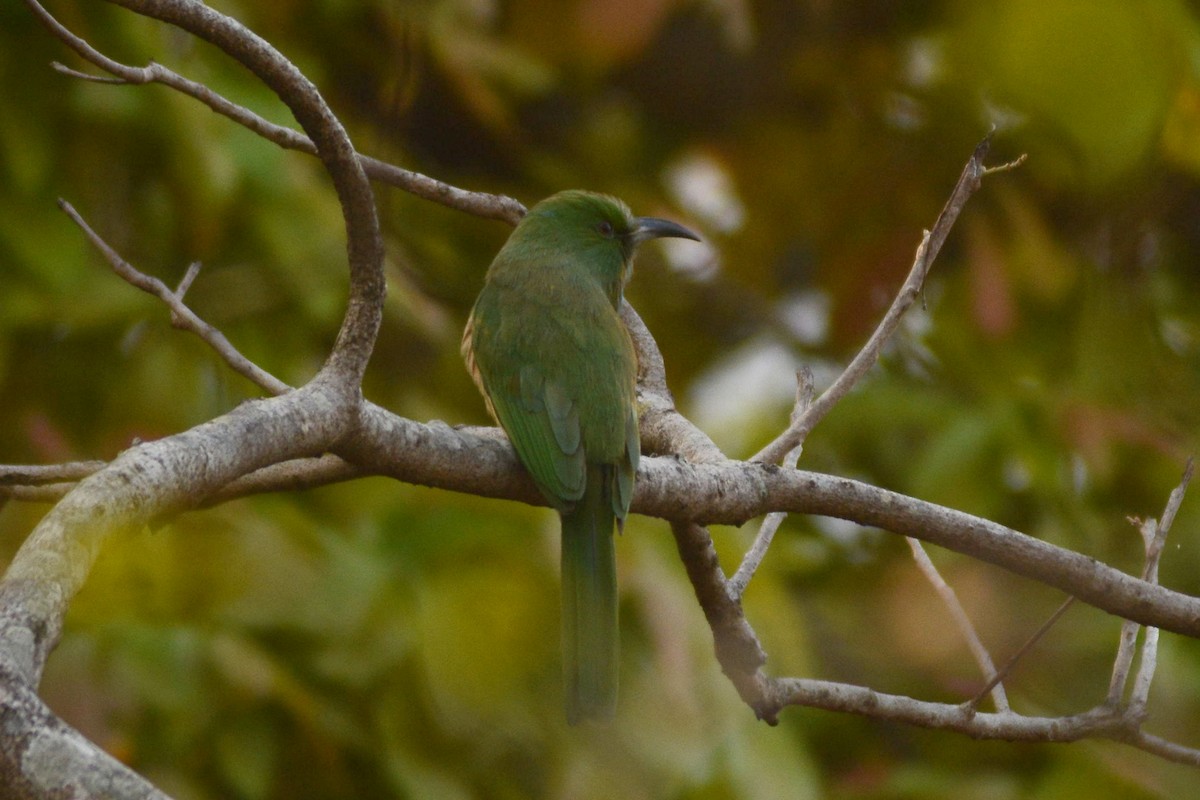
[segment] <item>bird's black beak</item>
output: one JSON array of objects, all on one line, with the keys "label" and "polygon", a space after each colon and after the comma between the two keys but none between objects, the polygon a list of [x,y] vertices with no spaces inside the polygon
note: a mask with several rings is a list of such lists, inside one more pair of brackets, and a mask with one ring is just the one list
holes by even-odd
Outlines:
[{"label": "bird's black beak", "polygon": [[635,219],[636,226],[632,232],[632,239],[635,244],[654,238],[683,238],[701,242],[700,236],[682,225],[668,220],[650,217],[639,217]]}]

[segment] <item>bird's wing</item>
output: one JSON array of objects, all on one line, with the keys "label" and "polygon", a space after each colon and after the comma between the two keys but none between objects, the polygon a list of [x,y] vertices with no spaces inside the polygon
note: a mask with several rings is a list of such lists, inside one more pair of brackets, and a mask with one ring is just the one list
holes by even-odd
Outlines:
[{"label": "bird's wing", "polygon": [[547,499],[561,510],[582,497],[586,481],[586,465],[582,446],[577,408],[555,383],[547,381],[538,367],[527,363],[509,376],[497,376],[499,385],[493,385],[485,371],[484,379],[497,419],[508,435],[518,455]]},{"label": "bird's wing", "polygon": [[544,495],[560,511],[568,510],[583,496],[587,478],[587,462],[616,465],[609,489],[615,515],[623,519],[630,501],[638,448],[633,376],[635,357],[627,334],[601,294],[591,299],[581,291],[569,296],[543,291],[517,291],[493,283],[480,294],[464,337],[464,355],[496,418]]}]

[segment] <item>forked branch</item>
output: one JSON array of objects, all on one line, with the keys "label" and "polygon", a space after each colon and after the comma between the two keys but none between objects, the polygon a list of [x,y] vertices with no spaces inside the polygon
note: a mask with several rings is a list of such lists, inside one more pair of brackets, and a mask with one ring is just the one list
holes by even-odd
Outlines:
[{"label": "forked branch", "polygon": [[[541,498],[497,431],[458,429],[401,418],[358,397],[359,381],[379,324],[382,246],[368,176],[473,214],[515,222],[524,210],[515,200],[467,192],[359,155],[313,86],[263,40],[202,4],[185,0],[118,0],[120,5],[181,27],[244,62],[290,105],[306,134],[282,128],[155,63],[139,69],[110,60],[54,21],[34,0],[25,0],[47,27],[86,60],[123,83],[164,83],[280,145],[320,156],[332,175],[347,223],[352,294],[349,310],[331,360],[315,381],[294,391],[250,362],[183,302],[187,282],[174,290],[128,265],[65,204],[68,212],[119,275],[166,304],[177,324],[203,337],[235,369],[277,397],[244,406],[183,434],[132,448],[109,465],[90,463],[49,468],[0,468],[0,493],[69,493],[33,532],[0,585],[0,680],[19,689],[0,698],[0,715],[29,731],[50,715],[32,693],[71,599],[108,534],[119,527],[252,493],[308,487],[374,474],[481,495],[539,503]],[[1153,674],[1155,633],[1147,632],[1129,704],[1120,704],[1133,660],[1121,646],[1108,703],[1081,714],[1055,718],[1025,717],[1007,710],[997,694],[998,713],[979,713],[968,703],[931,703],[833,682],[768,676],[764,649],[741,608],[741,595],[766,551],[767,535],[731,580],[725,577],[705,524],[738,523],[767,512],[812,513],[840,517],[936,543],[1045,583],[1127,619],[1200,638],[1200,601],[1156,584],[1163,539],[1184,493],[1186,476],[1158,522],[1145,525],[1148,564],[1141,580],[997,524],[854,481],[774,466],[789,453],[796,458],[807,434],[869,369],[913,301],[964,204],[988,173],[1013,166],[985,167],[990,137],[977,147],[931,231],[924,235],[907,280],[875,332],[837,381],[813,401],[805,395],[788,429],[749,463],[730,461],[674,407],[658,347],[632,308],[621,309],[641,360],[639,396],[646,453],[639,475],[633,510],[670,520],[679,552],[714,637],[717,659],[744,701],[767,722],[789,704],[824,708],[994,738],[1052,741],[1107,737],[1186,763],[1200,763],[1198,752],[1142,732],[1143,702]],[[0,778],[21,761],[12,750],[0,753]],[[98,754],[94,744],[65,737],[60,747]],[[146,786],[122,796],[160,796]]]},{"label": "forked branch", "polygon": [[802,443],[808,434],[865,375],[878,360],[886,343],[897,329],[904,314],[919,296],[927,275],[959,215],[986,175],[1015,168],[1024,162],[1025,157],[994,167],[986,167],[985,160],[991,147],[991,133],[978,144],[963,170],[949,198],[931,229],[925,232],[917,249],[910,272],[884,316],[865,344],[835,381],[793,421],[783,433],[749,460],[757,462],[778,463],[785,454]]}]

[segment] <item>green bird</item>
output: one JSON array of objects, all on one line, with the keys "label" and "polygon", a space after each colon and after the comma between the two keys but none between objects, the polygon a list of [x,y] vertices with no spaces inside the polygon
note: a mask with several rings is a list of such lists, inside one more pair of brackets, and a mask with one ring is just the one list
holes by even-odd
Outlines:
[{"label": "green bird", "polygon": [[622,528],[631,502],[640,449],[636,403],[636,355],[618,311],[638,244],[654,237],[700,238],[674,221],[633,216],[623,201],[584,191],[564,191],[538,203],[523,218],[492,262],[463,334],[462,354],[489,410],[507,434],[517,454],[550,506],[561,516],[562,629],[567,722],[611,718],[615,710],[618,668],[618,607],[613,528]]}]

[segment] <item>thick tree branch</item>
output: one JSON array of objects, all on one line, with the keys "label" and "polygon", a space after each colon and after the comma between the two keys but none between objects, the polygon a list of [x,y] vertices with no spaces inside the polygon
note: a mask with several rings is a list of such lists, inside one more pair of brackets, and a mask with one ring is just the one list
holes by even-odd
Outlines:
[{"label": "thick tree branch", "polygon": [[123,800],[166,800],[166,796],[141,777],[61,720],[47,707],[31,686],[12,674],[4,659],[5,648],[0,648],[0,718],[5,723],[0,738],[0,798],[119,798]]},{"label": "thick tree branch", "polygon": [[756,635],[743,614],[740,601],[730,591],[708,531],[695,523],[675,521],[671,526],[679,552],[701,608],[713,633],[715,653],[723,671],[733,684],[742,698],[754,711],[757,717],[773,725],[777,723],[777,712],[781,706],[770,690],[769,681],[761,670],[768,659]]},{"label": "thick tree branch", "polygon": [[[830,516],[908,536],[958,552],[1059,589],[1111,614],[1193,637],[1200,637],[1200,599],[1151,584],[1095,560],[982,518],[843,477],[744,462],[690,464],[673,457],[645,457],[640,465],[632,510],[642,515],[707,524],[737,524],[772,511]],[[457,429],[440,422],[418,423],[367,403],[357,432],[337,446],[346,463],[331,459],[280,465],[261,475],[248,474],[236,484],[214,488],[204,496],[230,498],[236,489],[247,494],[328,483],[365,475],[386,475],[407,483],[538,505],[545,504],[505,439],[494,429]]]},{"label": "thick tree branch", "polygon": [[[736,524],[774,510],[836,517],[898,533],[968,555],[1061,590],[1111,614],[1200,638],[1200,600],[1141,580],[1085,556],[978,517],[847,478],[743,462],[692,464],[670,457],[646,457],[639,469],[632,511],[665,519],[710,524]],[[368,406],[360,435],[344,446],[348,457],[373,474],[385,474],[405,482],[542,505],[538,493],[520,468],[510,446],[501,437],[485,438],[438,423],[424,424],[402,418],[377,407]]]}]

